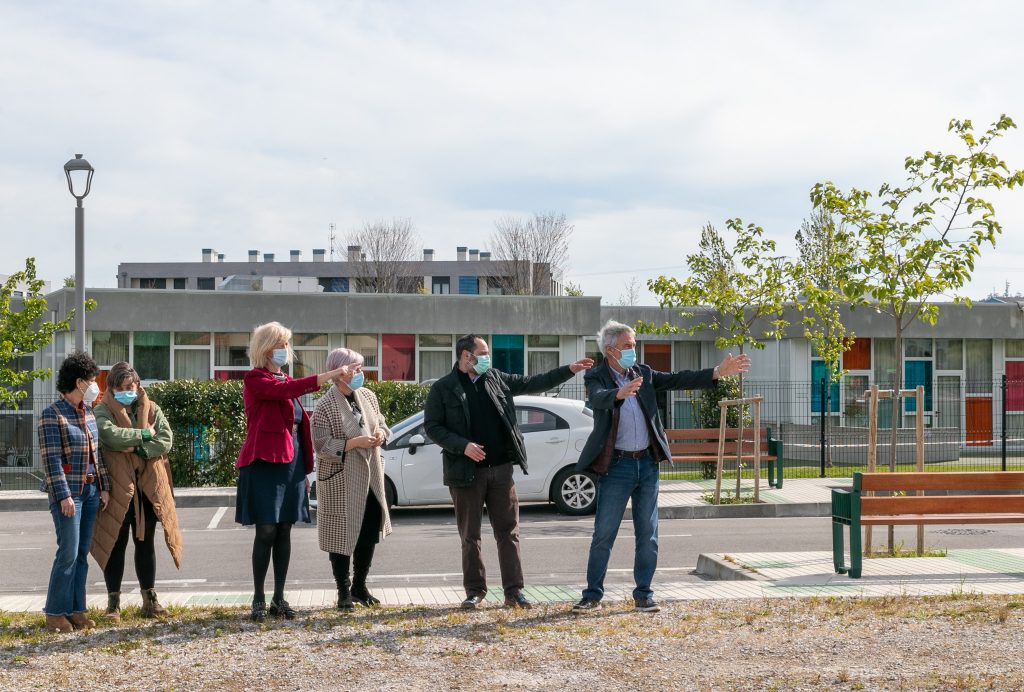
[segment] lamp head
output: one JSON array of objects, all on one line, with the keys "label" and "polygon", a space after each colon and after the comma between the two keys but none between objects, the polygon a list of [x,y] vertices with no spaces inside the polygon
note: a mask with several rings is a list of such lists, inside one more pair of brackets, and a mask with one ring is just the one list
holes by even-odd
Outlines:
[{"label": "lamp head", "polygon": [[[69,160],[64,166],[66,176],[70,193],[78,200],[80,201],[88,195],[91,188],[91,181],[94,173],[94,169],[90,163],[84,159],[82,154],[76,154],[74,159]],[[76,189],[80,191],[76,193]]]}]

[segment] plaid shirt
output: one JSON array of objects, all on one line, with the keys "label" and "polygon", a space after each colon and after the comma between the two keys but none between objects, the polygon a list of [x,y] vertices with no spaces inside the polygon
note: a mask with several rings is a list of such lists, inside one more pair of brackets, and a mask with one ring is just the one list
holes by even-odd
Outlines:
[{"label": "plaid shirt", "polygon": [[68,497],[80,496],[84,489],[87,472],[91,456],[99,477],[100,489],[109,489],[111,485],[108,471],[99,446],[99,434],[96,421],[91,408],[83,405],[76,407],[65,399],[60,399],[42,411],[38,428],[40,454],[46,477],[39,490],[47,492],[51,502],[59,502]]}]

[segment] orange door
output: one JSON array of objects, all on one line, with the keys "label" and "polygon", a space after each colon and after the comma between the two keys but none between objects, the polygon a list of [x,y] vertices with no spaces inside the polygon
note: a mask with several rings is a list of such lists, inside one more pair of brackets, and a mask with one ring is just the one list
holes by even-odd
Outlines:
[{"label": "orange door", "polygon": [[992,399],[988,397],[967,397],[966,402],[966,445],[992,445],[993,430],[992,419]]}]

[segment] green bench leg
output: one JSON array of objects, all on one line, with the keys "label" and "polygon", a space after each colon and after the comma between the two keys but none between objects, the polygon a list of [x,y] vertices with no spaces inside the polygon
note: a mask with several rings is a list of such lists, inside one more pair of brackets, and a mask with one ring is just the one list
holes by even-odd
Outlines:
[{"label": "green bench leg", "polygon": [[833,521],[832,527],[833,537],[833,556],[835,572],[838,574],[846,574],[849,568],[845,565],[844,544],[844,537],[845,525],[837,521]]},{"label": "green bench leg", "polygon": [[852,578],[860,578],[862,573],[862,534],[858,516],[858,520],[851,524],[850,529],[850,561],[849,576]]}]

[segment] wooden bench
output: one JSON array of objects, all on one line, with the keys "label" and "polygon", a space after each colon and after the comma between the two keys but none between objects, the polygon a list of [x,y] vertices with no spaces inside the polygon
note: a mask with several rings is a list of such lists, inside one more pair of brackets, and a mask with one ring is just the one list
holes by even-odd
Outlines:
[{"label": "wooden bench", "polygon": [[[855,472],[852,489],[832,488],[833,548],[835,571],[839,574],[848,573],[851,578],[860,578],[862,571],[861,527],[876,525],[974,524],[1019,523],[1024,521],[1024,472],[948,472],[863,473]],[[865,496],[872,491],[904,492],[911,493],[918,491],[944,494]],[[844,527],[849,527],[850,564],[846,565],[844,558]]]},{"label": "wooden bench", "polygon": [[[672,455],[671,463],[717,463],[719,428],[707,428],[705,429],[667,429],[666,433]],[[782,442],[771,437],[771,428],[762,428],[760,436],[761,462],[767,465],[769,486],[782,489],[783,483]],[[739,428],[725,428],[724,462],[736,461],[739,435]],[[741,459],[744,463],[751,462],[754,458],[753,450],[754,430],[750,428],[744,428],[743,454]]]}]

